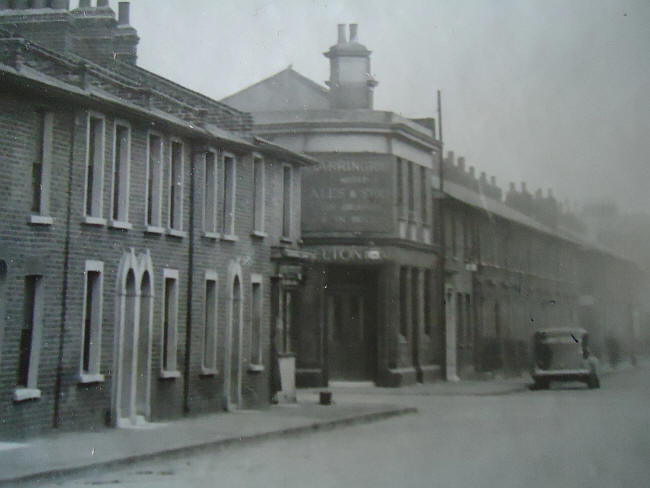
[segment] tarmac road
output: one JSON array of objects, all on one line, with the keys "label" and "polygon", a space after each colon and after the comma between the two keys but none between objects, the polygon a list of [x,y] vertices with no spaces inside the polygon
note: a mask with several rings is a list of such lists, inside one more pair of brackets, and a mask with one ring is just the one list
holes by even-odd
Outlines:
[{"label": "tarmac road", "polygon": [[[243,447],[167,460],[149,461],[71,480],[61,480],[38,486],[199,487],[405,487],[545,487],[641,487],[650,485],[650,369],[647,365],[603,377],[601,390],[587,390],[581,385],[553,386],[550,391],[524,391],[495,395],[474,394],[438,395],[424,387],[407,389],[403,394],[386,393],[377,388],[358,397],[377,395],[377,401],[418,407],[419,413],[376,423],[260,443]],[[354,391],[345,394],[334,392],[343,401],[355,401]]]}]

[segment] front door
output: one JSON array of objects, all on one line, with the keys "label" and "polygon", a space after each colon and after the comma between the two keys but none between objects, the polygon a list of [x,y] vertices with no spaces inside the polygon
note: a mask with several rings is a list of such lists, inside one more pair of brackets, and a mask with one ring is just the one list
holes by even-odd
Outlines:
[{"label": "front door", "polygon": [[375,307],[371,306],[367,290],[361,287],[351,286],[340,286],[330,290],[326,294],[326,315],[328,335],[328,355],[330,379],[337,380],[373,380],[375,375],[376,326]]}]

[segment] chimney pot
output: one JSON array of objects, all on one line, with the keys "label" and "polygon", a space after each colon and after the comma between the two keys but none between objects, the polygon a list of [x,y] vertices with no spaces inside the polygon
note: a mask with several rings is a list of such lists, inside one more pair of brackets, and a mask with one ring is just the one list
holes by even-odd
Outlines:
[{"label": "chimney pot", "polygon": [[130,21],[129,17],[130,17],[130,2],[119,2],[118,7],[118,25],[129,25]]},{"label": "chimney pot", "polygon": [[100,7],[105,8],[109,7],[109,1],[107,0],[97,0],[97,7],[100,8]]},{"label": "chimney pot", "polygon": [[358,25],[355,23],[349,25],[350,36],[349,41],[352,42],[357,42],[358,34]]},{"label": "chimney pot", "polygon": [[483,183],[487,183],[487,179],[486,174],[485,172],[481,172],[480,177],[481,182]]},{"label": "chimney pot", "polygon": [[345,24],[338,24],[338,44],[343,44],[347,42],[346,38],[346,34],[345,30],[346,26]]},{"label": "chimney pot", "polygon": [[89,8],[90,6],[90,0],[79,0],[79,8]]}]

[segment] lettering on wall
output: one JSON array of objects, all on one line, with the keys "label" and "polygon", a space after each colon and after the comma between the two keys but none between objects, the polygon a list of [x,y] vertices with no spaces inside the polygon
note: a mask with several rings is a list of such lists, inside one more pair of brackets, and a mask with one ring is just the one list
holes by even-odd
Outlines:
[{"label": "lettering on wall", "polygon": [[304,172],[302,185],[303,197],[302,202],[303,230],[307,232],[311,231],[326,232],[330,231],[347,232],[390,232],[393,227],[393,192],[392,169],[395,164],[395,158],[389,155],[367,154],[334,155],[330,154],[322,155],[314,155],[323,163],[317,167]]}]

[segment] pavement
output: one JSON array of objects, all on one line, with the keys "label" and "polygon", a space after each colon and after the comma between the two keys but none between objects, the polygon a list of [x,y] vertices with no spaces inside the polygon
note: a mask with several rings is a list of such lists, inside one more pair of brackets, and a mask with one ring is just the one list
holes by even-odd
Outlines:
[{"label": "pavement", "polygon": [[[234,412],[196,416],[162,423],[151,423],[132,428],[108,429],[92,432],[80,432],[56,433],[22,442],[0,442],[0,486],[11,486],[25,482],[53,480],[146,460],[172,458],[188,454],[235,447],[277,438],[302,435],[318,430],[329,430],[339,427],[373,422],[418,411],[406,403],[407,397],[420,396],[500,396],[526,391],[531,382],[527,374],[520,377],[496,377],[489,381],[467,380],[453,383],[440,381],[397,388],[379,388],[370,383],[332,382],[328,388],[299,389],[297,404],[276,405],[263,410],[241,410]],[[318,393],[324,390],[332,391],[333,405],[323,406],[318,404]]]},{"label": "pavement", "polygon": [[329,406],[320,406],[314,399],[303,399],[297,404],[276,405],[264,410],[242,410],[231,413],[223,413],[204,415],[161,423],[151,423],[132,428],[108,429],[92,432],[57,433],[21,442],[0,442],[0,486],[13,486],[22,482],[35,482],[54,479],[155,458],[171,457],[215,449],[230,448],[249,443],[333,428],[376,421],[387,418],[417,412],[415,408],[372,403],[344,402]]}]

